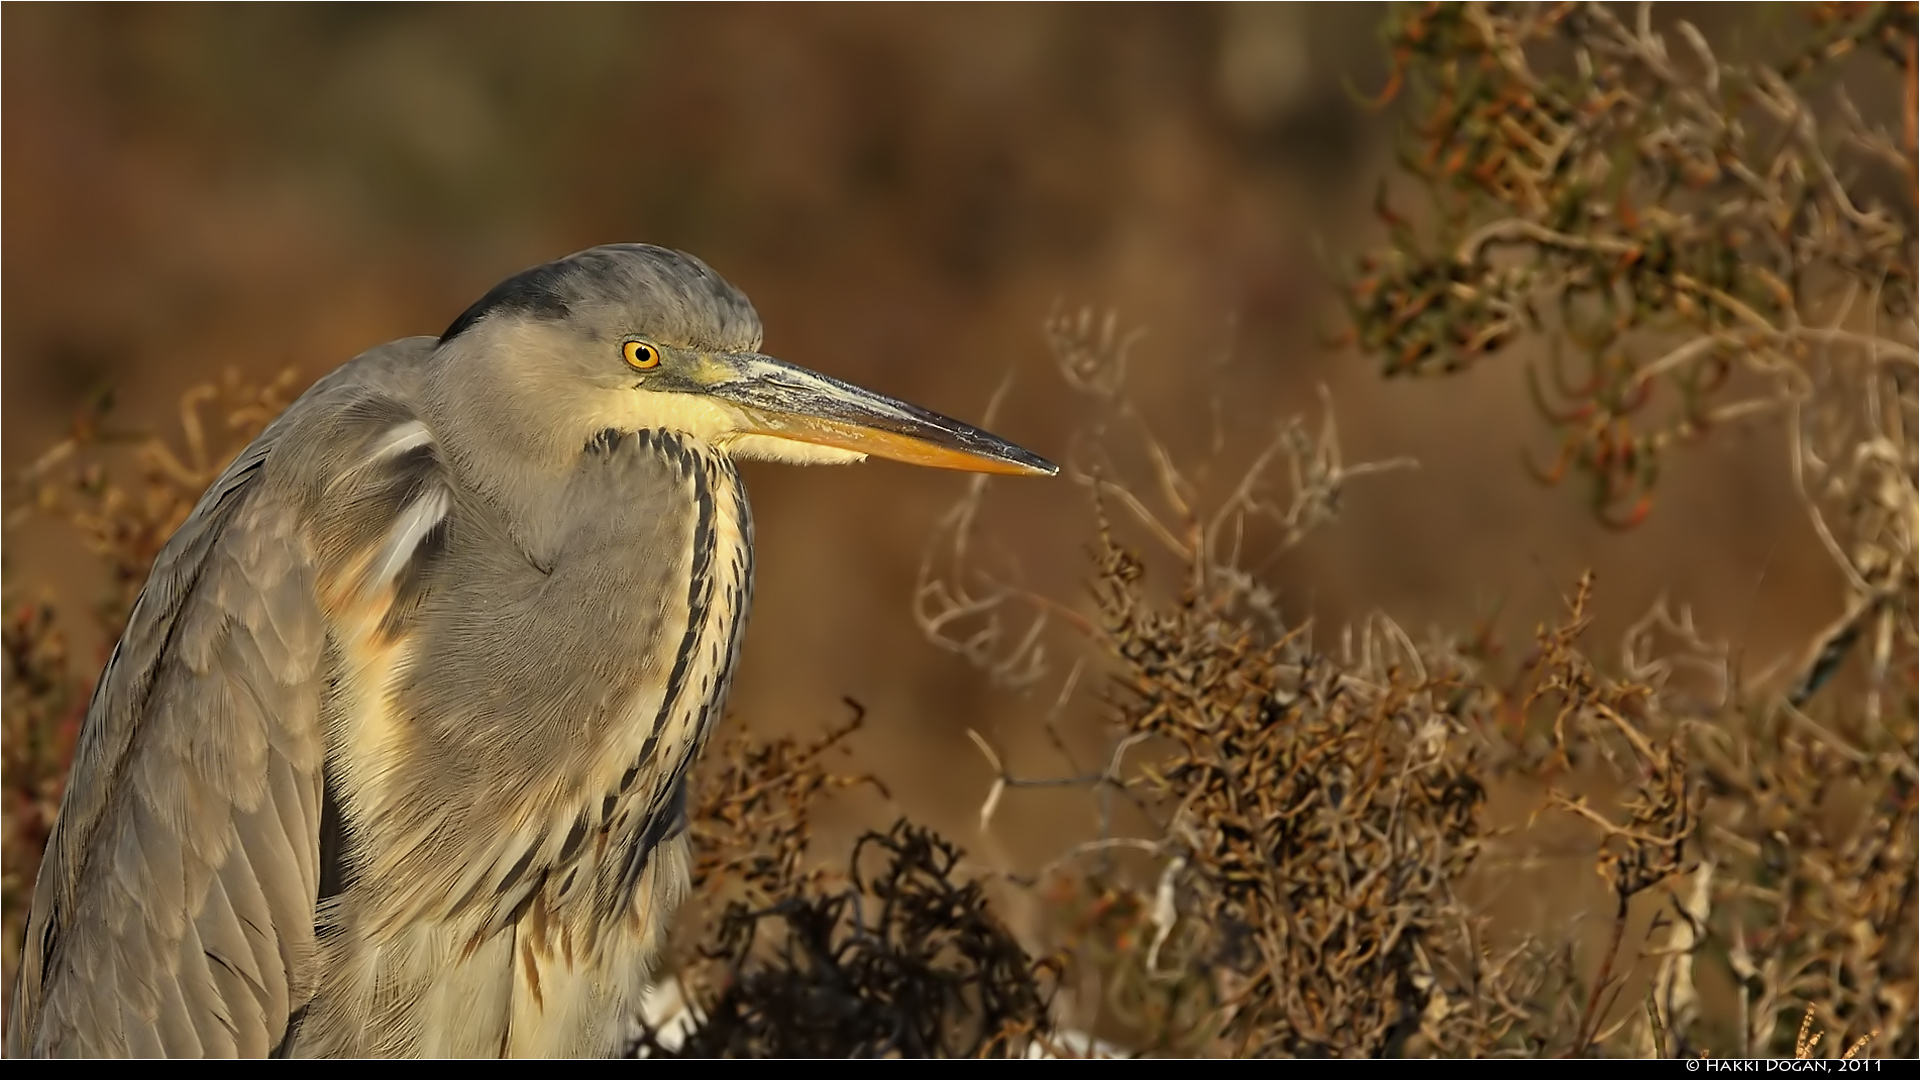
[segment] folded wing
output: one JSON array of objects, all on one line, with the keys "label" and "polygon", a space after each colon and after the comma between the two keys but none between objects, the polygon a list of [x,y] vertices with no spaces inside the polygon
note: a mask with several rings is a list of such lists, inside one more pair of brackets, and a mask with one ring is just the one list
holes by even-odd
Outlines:
[{"label": "folded wing", "polygon": [[315,906],[322,889],[326,749],[321,720],[327,669],[327,632],[316,593],[315,560],[284,497],[268,476],[277,442],[300,415],[337,406],[357,382],[405,361],[422,346],[410,341],[387,347],[323,380],[230,466],[161,553],[89,705],[61,811],[36,886],[7,1035],[9,1053],[97,1056],[256,1056],[275,1052],[314,988]]}]

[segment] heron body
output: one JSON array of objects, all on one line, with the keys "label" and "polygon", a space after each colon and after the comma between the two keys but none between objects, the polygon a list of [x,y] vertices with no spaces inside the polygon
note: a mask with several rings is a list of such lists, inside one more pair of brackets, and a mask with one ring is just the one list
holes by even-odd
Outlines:
[{"label": "heron body", "polygon": [[59,817],[37,883],[8,1030],[8,1052],[62,1055],[594,1056],[617,1052],[631,1036],[668,921],[689,884],[683,803],[687,774],[724,703],[752,594],[752,524],[735,457],[834,463],[874,452],[918,463],[1007,472],[1049,472],[1052,466],[979,430],[758,355],[760,322],[745,298],[690,255],[625,244],[590,250],[508,279],[436,338],[410,338],[372,350],[318,382],[233,462],[162,551],[91,701]]}]

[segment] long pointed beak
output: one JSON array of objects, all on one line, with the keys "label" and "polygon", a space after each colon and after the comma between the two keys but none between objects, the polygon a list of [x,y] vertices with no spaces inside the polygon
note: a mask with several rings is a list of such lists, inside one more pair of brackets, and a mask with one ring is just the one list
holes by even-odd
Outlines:
[{"label": "long pointed beak", "polygon": [[753,433],[849,450],[923,466],[1014,475],[1055,475],[1059,467],[1025,449],[968,424],[757,353],[713,356],[702,380],[707,393],[740,409],[754,426]]}]

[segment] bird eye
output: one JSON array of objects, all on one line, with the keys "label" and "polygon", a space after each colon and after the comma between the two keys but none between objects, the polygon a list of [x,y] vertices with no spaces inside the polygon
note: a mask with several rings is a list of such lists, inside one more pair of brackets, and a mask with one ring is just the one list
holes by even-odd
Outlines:
[{"label": "bird eye", "polygon": [[639,341],[626,341],[623,346],[624,359],[631,367],[641,370],[653,369],[659,365],[661,358],[659,350],[653,346]]}]

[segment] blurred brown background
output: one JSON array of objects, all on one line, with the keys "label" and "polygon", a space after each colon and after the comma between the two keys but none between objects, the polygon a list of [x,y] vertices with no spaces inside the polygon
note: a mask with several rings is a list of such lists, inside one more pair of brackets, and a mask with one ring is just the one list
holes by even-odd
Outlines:
[{"label": "blurred brown background", "polygon": [[[1833,615],[1830,572],[1788,490],[1782,442],[1769,431],[1732,432],[1672,461],[1655,518],[1626,535],[1602,530],[1574,491],[1541,489],[1526,478],[1519,451],[1546,446],[1516,363],[1499,361],[1448,382],[1385,383],[1365,359],[1324,346],[1341,319],[1318,250],[1340,260],[1381,239],[1369,205],[1392,164],[1389,114],[1365,112],[1343,88],[1382,85],[1376,8],[1359,6],[22,6],[4,7],[3,376],[5,466],[15,470],[57,438],[88,394],[115,387],[119,424],[171,431],[178,394],[230,365],[262,377],[294,364],[307,382],[365,347],[402,335],[435,332],[500,277],[600,241],[642,240],[691,250],[754,297],[776,355],[973,420],[1005,377],[1015,384],[992,426],[1044,455],[1067,461],[1083,414],[1048,362],[1039,325],[1056,304],[1118,309],[1122,325],[1146,329],[1129,370],[1141,411],[1180,461],[1198,462],[1225,432],[1217,473],[1233,473],[1285,414],[1318,415],[1315,384],[1332,389],[1349,461],[1411,454],[1424,466],[1355,486],[1340,523],[1276,565],[1283,607],[1324,627],[1380,607],[1413,632],[1466,625],[1504,600],[1499,630],[1520,645],[1586,565],[1600,571],[1603,642],[1665,592],[1693,604],[1705,630],[1740,641],[1750,673]],[[811,730],[840,717],[848,694],[871,710],[860,753],[891,785],[902,810],[1029,864],[1085,824],[1085,803],[1011,795],[988,842],[969,824],[991,776],[962,733],[970,725],[1026,748],[1051,687],[1030,699],[1004,693],[917,632],[910,603],[923,544],[965,481],[885,463],[841,470],[749,467],[760,540],[759,591],[733,713],[772,730]],[[1083,490],[1063,481],[1000,483],[989,497],[984,530],[1038,592],[1078,603],[1093,519]],[[31,524],[6,535],[8,577],[89,599],[86,565],[67,535]],[[1688,11],[1711,32],[1754,14]]]}]

